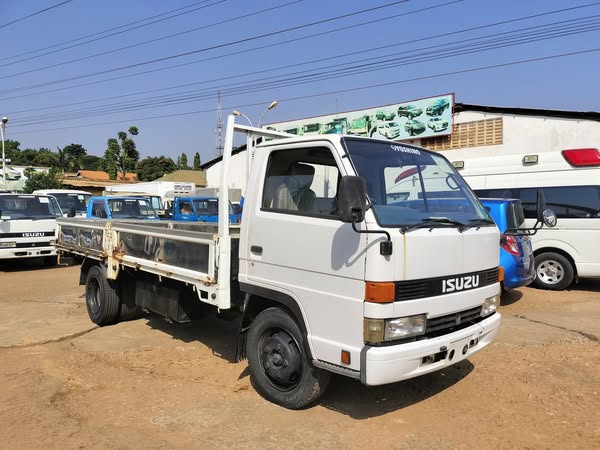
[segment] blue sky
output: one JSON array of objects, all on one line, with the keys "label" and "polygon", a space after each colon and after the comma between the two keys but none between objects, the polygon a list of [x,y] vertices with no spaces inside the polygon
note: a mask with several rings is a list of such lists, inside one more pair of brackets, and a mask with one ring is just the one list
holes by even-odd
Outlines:
[{"label": "blue sky", "polygon": [[135,139],[142,157],[164,155],[176,158],[184,151],[190,159],[197,150],[205,163],[216,154],[217,91],[221,91],[223,119],[236,108],[256,122],[272,99],[280,104],[264,116],[263,124],[379,106],[454,92],[456,101],[486,105],[590,111],[599,111],[598,75],[600,66],[600,1],[519,0],[411,0],[407,1],[299,0],[170,0],[102,0],[4,0],[0,6],[0,115],[9,117],[5,137],[21,142],[21,149],[45,147],[55,150],[71,143],[81,143],[90,154],[103,155],[107,140],[135,124],[141,133]]}]

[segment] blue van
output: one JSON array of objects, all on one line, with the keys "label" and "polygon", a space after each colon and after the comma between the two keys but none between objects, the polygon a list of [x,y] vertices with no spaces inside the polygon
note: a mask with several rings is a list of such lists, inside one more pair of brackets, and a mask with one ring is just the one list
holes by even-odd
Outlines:
[{"label": "blue van", "polygon": [[[176,197],[173,202],[171,219],[177,221],[184,221],[195,222],[199,221],[206,222],[218,222],[218,197]],[[231,224],[239,224],[241,220],[241,211],[236,211],[230,201],[229,208],[229,219]]]},{"label": "blue van", "polygon": [[523,209],[520,200],[514,199],[480,198],[481,203],[483,204],[498,227],[501,234],[500,257],[500,264],[504,269],[503,290],[509,290],[528,285],[535,279],[535,264],[530,236],[518,234],[506,234],[506,230],[514,230],[525,227],[524,223],[525,219]]},{"label": "blue van", "polygon": [[152,206],[149,198],[130,196],[94,196],[89,199],[87,207],[86,218],[93,218],[120,219],[145,219],[158,220],[159,216]]}]

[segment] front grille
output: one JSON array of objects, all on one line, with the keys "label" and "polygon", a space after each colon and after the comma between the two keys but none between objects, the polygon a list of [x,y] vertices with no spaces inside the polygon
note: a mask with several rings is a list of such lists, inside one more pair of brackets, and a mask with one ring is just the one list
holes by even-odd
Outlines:
[{"label": "front grille", "polygon": [[427,326],[425,334],[425,337],[435,337],[450,333],[467,327],[482,320],[481,313],[481,306],[474,308],[443,316],[427,319]]},{"label": "front grille", "polygon": [[[493,268],[481,271],[434,278],[416,280],[400,281],[395,283],[395,301],[404,301],[443,295],[485,286],[498,282],[498,267]],[[477,285],[472,284],[467,288],[444,292],[444,282],[453,279],[461,279],[466,278],[477,280]]]},{"label": "front grille", "polygon": [[46,242],[17,242],[15,248],[26,248],[45,247],[52,246],[51,242],[46,241]]}]

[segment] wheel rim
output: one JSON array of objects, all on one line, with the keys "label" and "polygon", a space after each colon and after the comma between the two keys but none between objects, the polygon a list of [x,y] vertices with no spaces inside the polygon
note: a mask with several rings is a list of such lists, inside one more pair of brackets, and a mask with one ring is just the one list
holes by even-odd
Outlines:
[{"label": "wheel rim", "polygon": [[295,388],[299,384],[302,373],[302,360],[298,345],[294,338],[284,330],[280,329],[271,329],[264,332],[259,341],[259,349],[261,368],[266,378],[273,387],[282,391],[289,391]]},{"label": "wheel rim", "polygon": [[100,290],[98,280],[94,280],[90,282],[88,291],[86,297],[87,303],[90,310],[93,314],[97,314],[100,310]]},{"label": "wheel rim", "polygon": [[538,279],[545,283],[550,285],[554,285],[559,283],[563,280],[565,275],[564,271],[564,267],[558,261],[552,260],[546,260],[539,264],[536,270]]}]

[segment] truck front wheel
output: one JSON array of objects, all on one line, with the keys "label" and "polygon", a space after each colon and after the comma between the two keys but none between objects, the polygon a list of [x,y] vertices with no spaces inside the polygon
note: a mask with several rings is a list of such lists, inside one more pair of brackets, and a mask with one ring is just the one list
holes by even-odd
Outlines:
[{"label": "truck front wheel", "polygon": [[290,315],[278,308],[268,308],[260,313],[252,323],[248,333],[247,350],[251,380],[255,389],[266,399],[289,409],[298,409],[306,406],[317,400],[327,388],[330,378],[330,372],[313,367],[309,360],[305,350],[304,339],[297,323]]},{"label": "truck front wheel", "polygon": [[115,282],[109,281],[106,277],[105,271],[100,266],[94,266],[89,269],[86,280],[86,285],[85,294],[87,311],[90,318],[96,324],[101,326],[111,324],[115,322],[120,311],[120,304],[119,297]]}]

